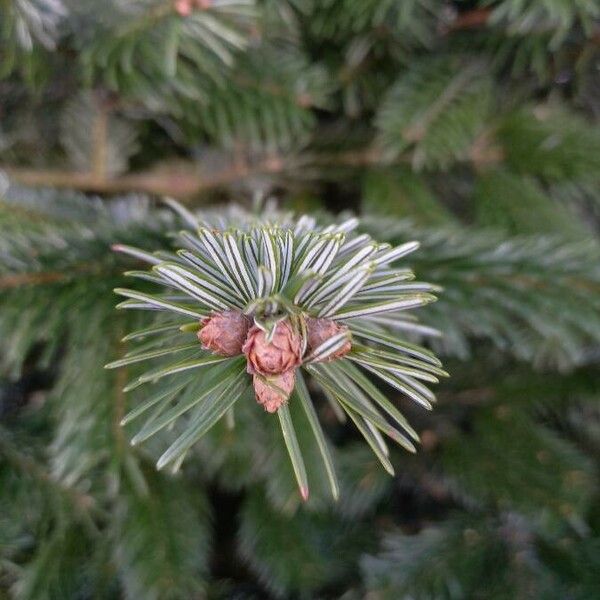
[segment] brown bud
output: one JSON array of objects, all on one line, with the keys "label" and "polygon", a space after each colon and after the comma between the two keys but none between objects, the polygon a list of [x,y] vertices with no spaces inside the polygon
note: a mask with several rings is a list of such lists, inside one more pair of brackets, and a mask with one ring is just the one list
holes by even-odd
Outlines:
[{"label": "brown bud", "polygon": [[233,356],[241,354],[243,345],[247,335],[250,324],[249,319],[239,311],[224,311],[202,319],[203,328],[198,332],[198,337],[202,344],[203,348],[224,356]]},{"label": "brown bud", "polygon": [[[331,320],[323,318],[313,318],[309,317],[306,319],[307,331],[307,347],[308,351],[313,351],[330,338],[340,333],[349,331],[348,327],[337,323]],[[338,350],[324,359],[324,363],[345,356],[351,349],[351,341],[348,339],[344,345]]]},{"label": "brown bud", "polygon": [[302,342],[300,337],[286,320],[277,324],[272,340],[268,343],[265,333],[255,325],[250,329],[242,350],[247,357],[247,369],[250,374],[258,373],[262,375],[274,375],[283,373],[300,365],[302,360]]},{"label": "brown bud", "polygon": [[282,405],[286,403],[295,385],[295,368],[278,375],[264,377],[258,374],[253,375],[253,383],[257,402],[264,407],[265,411],[272,413],[276,412]]}]

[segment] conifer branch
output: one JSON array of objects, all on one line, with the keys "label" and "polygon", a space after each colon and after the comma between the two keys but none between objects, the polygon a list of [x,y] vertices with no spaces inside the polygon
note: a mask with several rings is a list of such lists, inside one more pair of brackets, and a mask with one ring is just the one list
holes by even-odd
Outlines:
[{"label": "conifer branch", "polygon": [[62,497],[66,498],[76,511],[78,513],[84,515],[87,523],[92,524],[96,534],[98,531],[91,515],[99,515],[104,516],[104,512],[97,506],[95,498],[91,495],[81,492],[76,489],[66,485],[52,477],[41,465],[32,458],[20,452],[14,444],[9,441],[9,433],[2,427],[0,427],[0,452],[10,464],[21,470],[31,477],[43,483],[59,493]]}]

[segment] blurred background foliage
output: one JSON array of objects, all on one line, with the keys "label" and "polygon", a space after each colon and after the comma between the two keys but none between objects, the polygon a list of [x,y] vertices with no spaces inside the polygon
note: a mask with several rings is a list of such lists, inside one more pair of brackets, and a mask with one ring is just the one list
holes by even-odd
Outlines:
[{"label": "blurred background foliage", "polygon": [[[600,595],[600,249],[600,1],[585,0],[0,0],[0,597],[23,599],[337,598],[342,599],[593,599]],[[334,506],[315,478],[309,503],[301,505],[278,426],[255,405],[243,405],[233,431],[221,422],[197,447],[177,478],[154,472],[157,447],[131,448],[119,422],[126,410],[122,375],[100,368],[124,352],[121,336],[140,318],[115,314],[113,292],[129,263],[109,251],[115,241],[150,249],[166,245],[177,221],[157,200],[165,194],[207,211],[227,201],[249,206],[257,199],[274,198],[282,209],[315,213],[359,213],[364,231],[391,242],[419,239],[423,247],[409,259],[419,278],[443,287],[439,302],[424,308],[406,335],[427,338],[453,376],[440,386],[437,410],[424,415],[400,397],[396,398],[422,436],[419,454],[391,453],[397,476],[389,477],[350,427],[338,424],[325,400],[317,406],[332,440],[341,482],[341,500]],[[319,473],[319,458],[309,436],[299,436],[309,473]]]}]

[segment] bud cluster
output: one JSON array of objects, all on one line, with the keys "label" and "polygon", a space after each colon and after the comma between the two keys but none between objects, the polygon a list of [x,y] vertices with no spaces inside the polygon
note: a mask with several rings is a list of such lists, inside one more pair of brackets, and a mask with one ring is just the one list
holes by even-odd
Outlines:
[{"label": "bud cluster", "polygon": [[[301,335],[287,319],[277,323],[269,339],[265,331],[256,325],[252,325],[250,318],[238,311],[229,310],[214,314],[202,320],[198,337],[204,348],[222,356],[234,356],[244,353],[247,361],[247,372],[253,376],[253,383],[257,401],[268,412],[274,413],[286,402],[294,388],[296,369],[303,363],[303,350],[305,345]],[[313,351],[333,336],[348,330],[344,326],[327,319],[317,319],[308,317],[306,321],[306,353]],[[324,360],[329,361],[343,356],[351,350],[351,343],[349,339],[343,346]]]}]

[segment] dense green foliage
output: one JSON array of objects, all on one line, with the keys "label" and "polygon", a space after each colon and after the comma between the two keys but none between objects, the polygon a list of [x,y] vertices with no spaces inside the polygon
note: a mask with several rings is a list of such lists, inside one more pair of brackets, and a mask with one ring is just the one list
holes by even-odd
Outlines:
[{"label": "dense green foliage", "polygon": [[[590,599],[598,595],[600,564],[600,366],[600,176],[600,2],[593,0],[209,0],[185,3],[168,0],[0,0],[0,596],[19,600],[245,598]],[[339,407],[307,381],[330,446],[341,494],[333,502],[322,454],[305,411],[297,401],[289,405],[312,494],[303,504],[277,419],[250,400],[237,402],[234,421],[221,419],[189,452],[176,475],[154,469],[157,460],[185,429],[179,421],[132,448],[137,423],[119,424],[140,403],[121,392],[134,373],[102,368],[133,349],[123,336],[162,317],[115,309],[114,288],[133,287],[122,272],[141,269],[134,257],[112,253],[114,243],[151,251],[174,248],[183,219],[159,201],[167,193],[207,219],[236,218],[252,210],[309,212],[324,226],[360,215],[359,232],[395,246],[417,239],[422,247],[404,260],[420,279],[434,284],[439,301],[418,310],[419,321],[381,318],[380,325],[437,353],[452,376],[436,386],[436,410],[427,413],[391,387],[381,386],[421,436],[417,454],[389,448],[390,476],[350,422],[339,421]]]}]

